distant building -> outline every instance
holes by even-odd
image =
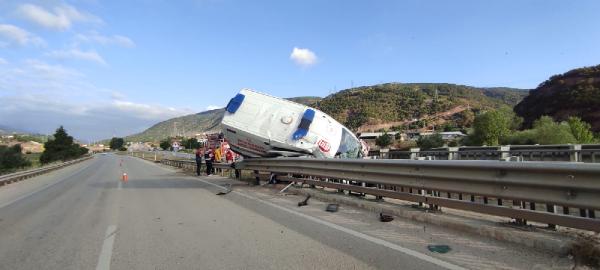
[[[467,135],[459,131],[451,131],[449,132],[439,132],[439,133],[442,137],[443,140],[448,141],[459,139],[463,137],[467,136]],[[422,132],[424,133],[420,133],[419,136],[429,136],[435,134],[434,132]]]
[[[374,140],[381,136],[385,134],[386,132],[363,132],[365,133],[360,133],[358,137],[359,139],[368,140]],[[400,132],[387,132],[388,135],[395,136]]]

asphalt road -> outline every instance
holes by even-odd
[[[280,198],[254,192],[250,189],[235,191],[224,196],[214,195],[220,189],[214,177],[191,177],[140,159],[108,154],[44,175],[0,188],[0,269],[425,269],[502,268],[509,269],[530,268],[553,260],[551,255],[536,253],[523,254],[522,250],[512,247],[495,248],[482,253],[480,261],[477,254],[453,258],[431,254],[399,239],[386,239],[388,234],[378,236],[376,224],[372,226],[365,222],[347,222],[353,214],[363,218],[366,214],[353,210],[332,219],[321,215],[321,211],[315,208],[296,209],[291,198]],[[483,248],[469,247],[474,242],[445,237],[458,249],[456,254],[475,253]],[[399,232],[420,227],[406,223],[395,223]],[[126,183],[120,181],[123,171],[130,177]],[[498,261],[490,261],[498,252]]]

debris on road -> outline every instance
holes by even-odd
[[[226,191],[221,191],[216,194],[217,195],[225,195],[231,192],[232,190],[232,186],[231,184],[227,184]]]
[[[444,254],[450,251],[452,249],[447,245],[428,245],[427,247],[430,252],[441,253],[439,254]]]
[[[307,197],[305,198],[306,199],[298,203],[298,207],[305,206],[308,204],[308,200],[310,199],[311,195],[307,195]]]
[[[393,220],[394,219],[391,215],[387,215],[382,213],[380,213],[380,221],[383,222],[389,222]]]
[[[326,211],[329,212],[337,212],[339,207],[339,205],[337,204],[328,204],[326,208]]]

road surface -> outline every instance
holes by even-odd
[[[229,180],[218,177],[191,177],[153,163],[132,157],[109,154],[96,156],[92,159],[54,172],[0,188],[0,269],[468,269],[549,269],[568,269],[569,260],[515,246],[448,232],[441,228],[431,228],[407,221],[396,220],[390,223],[378,223],[372,214],[361,210],[342,207],[340,212],[333,214],[322,211],[324,203],[313,200],[308,207],[294,207],[299,197],[276,195],[257,188],[236,187],[233,192],[221,197],[214,194],[221,190],[218,185]],[[449,254],[430,253],[424,246],[436,243],[450,244],[453,249]],[[129,175],[127,183],[120,181],[123,171]]]

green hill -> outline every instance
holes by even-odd
[[[316,103],[316,107],[329,114],[352,129],[356,129],[364,125],[374,125],[392,122],[412,121],[410,119],[420,119],[432,116],[449,116],[465,110],[484,110],[508,105],[512,107],[526,95],[527,91],[521,89],[505,88],[479,88],[461,85],[434,83],[388,83],[355,88],[341,91],[331,95]]]
[[[559,121],[565,120],[571,116],[576,116],[592,125],[592,129],[596,132],[600,132],[600,65],[595,66],[580,68],[569,71],[563,74],[553,76],[533,90],[513,109],[520,116],[524,118],[524,127],[529,128],[535,120],[544,115],[550,116]]]

